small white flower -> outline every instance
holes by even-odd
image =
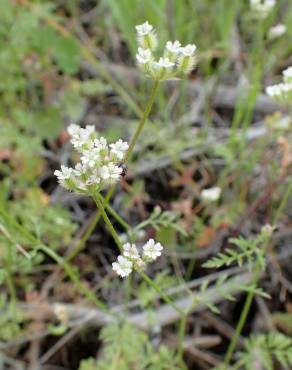
[[[154,239],[149,239],[147,243],[143,246],[143,256],[150,259],[152,261],[154,261],[157,257],[161,256],[161,252],[163,249],[162,245],[159,243],[155,243]]]
[[[152,32],[153,30],[153,26],[149,24],[149,22],[147,21],[143,24],[135,26],[138,36],[145,36]]]
[[[170,61],[169,58],[163,58],[161,57],[158,62],[155,62],[154,65],[157,69],[164,68],[172,68],[175,64],[175,63]]]
[[[87,166],[91,168],[97,165],[97,164],[100,159],[100,150],[97,148],[93,148],[90,150],[84,151],[82,157],[81,155],[81,160],[83,164],[83,165]]]
[[[190,44],[186,45],[187,46],[181,48],[180,51],[184,57],[185,56],[188,57],[193,56],[193,55],[196,50],[196,45],[192,44]]]
[[[55,169],[54,174],[57,178],[60,185],[68,189],[70,188],[69,184],[67,183],[72,179],[73,175],[73,169],[71,168],[69,168],[63,165],[61,165],[61,172],[60,170],[56,170]]]
[[[94,147],[99,151],[103,151],[103,150],[107,149],[107,140],[103,137],[98,138],[100,139],[95,139],[93,143],[94,143]]]
[[[74,170],[74,175],[78,177],[86,175],[87,171],[87,167],[82,163],[77,163]]]
[[[102,179],[107,180],[110,182],[114,182],[118,181],[123,170],[119,167],[113,164],[114,163],[109,163],[109,164],[102,166],[102,168],[100,170],[100,175]]]
[[[152,54],[150,49],[144,49],[140,47],[138,49],[138,53],[136,54],[136,58],[139,64],[145,64],[149,63],[152,59]]]
[[[292,81],[292,66],[289,67],[282,72],[283,74],[283,78],[284,82],[289,83],[291,83]]]
[[[181,48],[181,43],[177,40],[173,42],[169,41],[166,43],[166,47],[167,51],[169,51],[171,53],[176,54],[180,52]]]
[[[112,267],[113,269],[119,276],[124,277],[128,276],[132,271],[133,264],[131,261],[124,257],[120,255],[119,255],[117,259],[117,262],[112,263]]]
[[[111,151],[110,149],[111,156],[115,157],[119,160],[121,161],[124,157],[125,154],[129,147],[128,143],[123,141],[120,138],[116,143],[110,144]]]
[[[101,180],[100,179],[97,175],[94,174],[90,176],[89,177],[86,181],[86,186],[98,185],[99,184]]]
[[[271,40],[273,40],[283,35],[287,31],[287,27],[286,26],[282,24],[279,24],[275,26],[270,28],[268,34],[268,38]]]
[[[81,151],[84,146],[88,146],[86,147],[89,148],[92,146],[92,142],[93,136],[95,132],[95,127],[90,125],[87,125],[85,129],[73,124],[68,127],[68,133],[70,134],[71,138],[71,142],[74,147],[78,150]]]
[[[70,124],[67,129],[68,132],[70,136],[75,136],[80,134],[81,127],[75,124]]]
[[[60,170],[56,170],[54,171],[54,175],[58,177],[57,178],[62,180],[69,179],[71,176],[73,171],[72,168],[69,168],[63,165],[61,165],[61,172]]]
[[[140,256],[135,244],[133,244],[127,243],[123,245],[123,254],[124,256],[129,258],[130,259],[136,260],[140,259]]]
[[[201,195],[204,200],[209,201],[215,201],[219,199],[222,191],[222,189],[218,187],[212,187],[214,188],[204,189],[201,193]]]

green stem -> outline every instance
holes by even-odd
[[[97,213],[94,219],[90,225],[86,232],[82,238],[78,243],[74,249],[65,260],[68,262],[75,258],[83,249],[84,248],[87,241],[94,230],[101,216],[100,212],[97,212]],[[107,204],[109,200],[114,192],[116,186],[112,186],[106,195],[104,204]]]
[[[131,227],[116,211],[110,206],[108,202],[106,202],[104,198],[103,198],[101,194],[99,194],[97,195],[102,203],[106,209],[119,223],[125,230],[129,231],[131,228]]]
[[[144,281],[148,283],[151,287],[155,289],[157,293],[161,296],[162,299],[181,315],[184,317],[186,315],[185,312],[174,303],[171,300],[159,287],[156,283],[149,278],[144,272],[140,272],[141,277],[145,280]]]
[[[155,80],[153,85],[152,88],[148,102],[144,111],[141,119],[132,139],[129,145],[129,149],[128,150],[125,158],[125,162],[128,162],[131,157],[134,148],[136,144],[142,130],[147,120],[152,108],[159,84],[159,80]]]
[[[95,201],[101,215],[103,219],[106,224],[108,229],[117,245],[121,253],[122,251],[123,253],[123,248],[118,235],[113,226],[110,220],[107,215],[103,205],[98,195],[93,196],[93,197]]]
[[[251,289],[248,293],[238,322],[233,336],[226,353],[224,360],[224,364],[227,369],[231,359],[241,333],[247,318],[253,299],[255,293],[253,289]],[[255,267],[255,271],[253,275],[252,284],[254,286],[256,286],[259,276],[260,270],[260,266],[258,262]]]
[[[186,324],[187,316],[186,313],[183,317],[182,315],[179,325],[179,331],[178,338],[179,336],[178,351],[178,356],[181,362],[183,362],[183,358],[184,348],[183,344],[185,336]]]

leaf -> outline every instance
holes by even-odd
[[[162,228],[157,232],[156,237],[157,241],[161,242],[161,243],[169,248],[175,248],[176,244],[176,232],[173,228],[169,227],[165,227],[167,228]]]
[[[54,45],[52,46],[53,54],[59,67],[64,73],[69,74],[73,74],[79,71],[80,64],[81,59],[80,54],[80,50],[78,42],[74,39],[70,37],[66,37],[60,36],[55,41]]]
[[[34,116],[34,122],[33,129],[37,135],[44,139],[53,139],[57,137],[63,128],[63,121],[61,117],[58,109],[50,107],[45,109],[40,112],[37,112]]]

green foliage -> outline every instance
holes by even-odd
[[[21,326],[24,321],[24,316],[19,310],[14,307],[14,304],[9,304],[6,297],[2,293],[0,296],[0,313],[1,311],[0,320],[0,341],[8,341],[15,338],[20,335],[23,331]],[[1,285],[1,280],[0,283]]]
[[[142,370],[177,370],[181,369],[172,351],[164,346],[160,346],[158,349],[153,346],[145,333],[125,323],[120,325],[112,324],[107,326],[102,329],[100,337],[103,343],[103,348],[97,360],[90,358],[82,361],[79,370],[127,370],[131,369]]]
[[[272,370],[276,369],[276,362],[280,363],[285,369],[291,369],[292,365],[292,339],[279,332],[271,332],[271,333],[260,335],[252,335],[245,343],[245,351],[239,354],[239,359],[234,368],[235,369],[253,370],[259,366],[265,370]]]
[[[236,245],[237,249],[232,249],[230,248],[226,249],[225,253],[220,253],[215,257],[203,264],[203,266],[207,268],[219,268],[225,266],[229,266],[234,263],[235,263],[241,267],[243,263],[247,263],[250,269],[252,269],[254,261],[257,260],[262,269],[265,267],[265,244],[269,237],[269,235],[264,227],[261,232],[255,239],[251,240],[247,240],[241,237],[235,238],[230,239],[230,242]]]
[[[265,298],[269,298],[269,295],[259,288],[249,283],[242,282],[240,277],[229,277],[225,274],[215,280],[213,287],[218,295],[224,299],[230,301],[235,301],[235,294],[239,292],[248,292],[252,291],[254,294]],[[207,288],[209,287],[209,282],[207,278],[201,285],[198,292],[195,294],[195,298],[194,303],[203,303],[213,312],[220,315],[220,311],[216,305],[211,302],[212,298],[212,294],[208,294]]]
[[[72,235],[76,229],[77,225],[70,220],[70,215],[67,209],[62,208],[59,204],[52,205],[47,203],[47,198],[37,189],[31,189],[26,199],[11,203],[10,211],[13,216],[18,219],[27,230],[35,235],[45,243],[49,245],[53,248],[59,248],[63,245],[66,245],[70,243]]]
[[[180,234],[184,236],[188,236],[186,232],[180,224],[178,223],[179,219],[179,215],[176,213],[169,211],[162,211],[160,207],[156,207],[151,214],[148,219],[147,219],[135,227],[135,230],[139,230],[143,229],[148,226],[152,227],[157,231],[163,228],[166,229],[172,229],[176,231]]]

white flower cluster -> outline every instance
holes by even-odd
[[[108,145],[107,140],[102,137],[98,137],[96,132],[94,126],[87,126],[83,128],[72,123],[68,128],[68,132],[71,137],[71,142],[74,147],[80,154],[80,163],[76,164],[75,168],[71,168],[61,165],[61,170],[56,170],[54,173],[58,180],[61,186],[69,190],[88,194],[92,194],[101,190],[108,185],[118,182],[123,171],[120,165],[128,149],[128,144],[119,139],[116,143]]]
[[[157,257],[161,256],[161,252],[163,248],[161,244],[154,241],[154,239],[149,239],[143,247],[143,252],[141,257],[139,253],[135,244],[127,243],[123,245],[123,253],[117,257],[117,262],[112,263],[112,268],[119,276],[124,277],[128,276],[134,268],[140,270],[145,268],[147,263],[151,262],[157,259]]]
[[[146,22],[144,24],[136,26],[138,45],[139,43],[138,52],[136,55],[137,62],[140,68],[152,79],[161,81],[173,78],[181,74],[187,74],[194,68],[196,61],[195,54],[196,46],[192,44],[187,45],[183,47],[179,41],[175,41],[173,42],[169,41],[166,43],[163,56],[156,60],[153,53],[158,45],[156,33],[152,25]]]
[[[218,200],[220,198],[222,191],[223,190],[219,187],[212,187],[214,188],[210,188],[202,190],[201,195],[203,199],[204,200],[209,202],[213,202]]]
[[[273,98],[278,101],[284,103],[289,103],[292,99],[292,66],[289,67],[283,71],[283,82],[279,84],[270,86],[269,85],[266,89],[266,93]]]
[[[267,17],[271,12],[275,6],[276,4],[276,0],[250,0],[250,7],[253,12],[254,10],[254,14],[262,19]]]
[[[274,26],[269,29],[268,36],[269,40],[274,40],[280,37],[287,32],[287,27],[283,24],[279,24]]]

